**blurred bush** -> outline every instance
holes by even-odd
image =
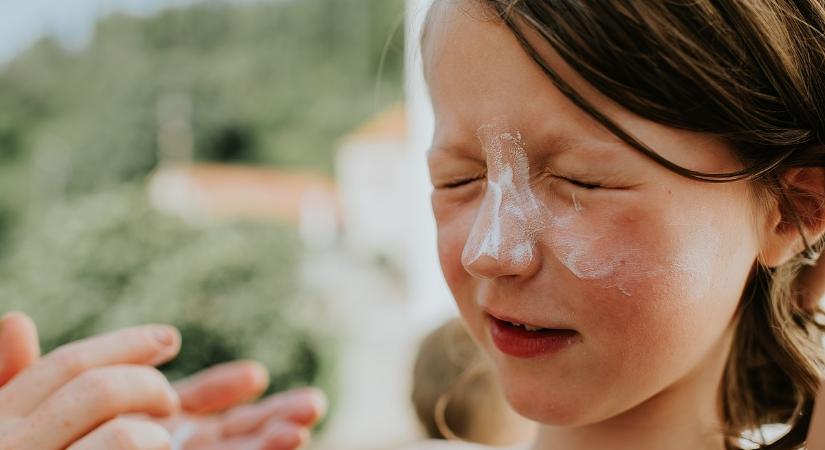
[[[312,292],[303,287],[297,273],[302,249],[293,228],[261,223],[224,223],[193,225],[157,212],[147,202],[143,186],[147,175],[164,163],[210,161],[319,169],[331,173],[338,138],[402,95],[403,0],[301,0],[234,4],[216,0],[168,10],[144,19],[115,14],[99,23],[91,46],[79,52],[65,52],[56,42],[45,39],[0,70],[0,311],[19,309],[30,313],[39,324],[44,350],[101,331],[146,322],[172,323],[180,328],[185,342],[180,357],[162,368],[173,379],[213,364],[237,358],[257,358],[270,368],[273,380],[270,391],[310,383],[330,390],[334,366],[333,324]],[[165,134],[171,126],[186,153],[164,154]]]
[[[330,330],[320,304],[311,293],[303,290],[296,274],[298,250],[293,230],[268,224],[240,223],[194,226],[156,212],[146,201],[141,186],[129,186],[55,206],[38,218],[0,270],[0,310],[21,309],[30,313],[38,324],[46,350],[67,341],[106,330],[148,322],[173,323],[183,332],[184,344],[180,358],[162,368],[173,379],[219,362],[242,358],[255,358],[268,366],[273,376],[273,390],[300,384],[327,384],[333,362]]]
[[[104,330],[137,323],[162,322],[177,324],[185,335],[182,356],[163,368],[173,379],[218,362],[241,357],[261,360],[273,371],[273,390],[307,382],[329,387],[335,352],[329,344],[334,330],[314,295],[302,286],[296,272],[302,250],[292,229],[271,224],[229,223],[195,226],[158,213],[146,203],[143,182],[163,162],[214,161],[289,167],[312,167],[331,173],[336,139],[377,111],[401,98],[403,0],[302,0],[235,4],[213,0],[143,18],[114,15],[98,23],[92,45],[79,52],[66,52],[56,43],[46,38],[0,71],[0,310],[20,309],[31,313],[40,327],[45,351],[64,342]],[[164,155],[164,129],[172,126],[188,154]]]
[[[185,8],[173,8],[144,19],[115,14],[99,22],[91,46],[79,52],[68,52],[47,38],[6,66],[0,74],[0,234],[0,256],[8,245],[10,232],[28,210],[70,197],[92,193],[144,178],[163,159],[163,127],[172,121],[191,143],[191,153],[177,158],[315,168],[331,173],[337,139],[376,112],[402,97],[403,27],[404,0],[303,0],[246,3],[209,1]]]

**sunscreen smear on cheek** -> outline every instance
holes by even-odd
[[[570,202],[552,201],[552,193],[545,203],[540,201],[531,189],[529,159],[521,132],[508,126],[504,120],[498,119],[477,129],[477,138],[485,153],[487,165],[487,188],[462,252],[462,264],[468,268],[485,256],[511,268],[526,267],[545,254],[553,257],[577,279],[595,283],[604,289],[616,289],[626,296],[633,296],[634,286],[643,280],[665,276],[680,278],[690,277],[693,285],[708,278],[701,263],[707,255],[693,246],[692,252],[679,252],[664,256],[630,238],[616,225],[617,221],[605,219],[604,213],[595,208],[585,208],[575,191],[570,194]],[[714,245],[712,229],[708,234],[706,247]]]

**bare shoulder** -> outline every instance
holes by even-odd
[[[526,450],[522,447],[505,448],[499,447],[492,447],[469,443],[461,442],[437,440],[427,440],[414,443],[397,450]]]

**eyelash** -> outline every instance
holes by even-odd
[[[575,186],[588,190],[593,190],[605,187],[604,186],[594,183],[583,182],[578,180],[573,179],[564,177],[556,177],[563,180]]]
[[[587,190],[593,190],[603,188],[603,186],[595,183],[589,183],[569,178],[556,176],[557,179],[563,180],[577,187]],[[446,189],[454,189],[471,184],[484,178],[484,176],[458,180],[448,183],[443,186]]]
[[[462,179],[452,181],[444,185],[443,188],[448,189],[455,189],[464,186],[468,185],[476,181],[478,181],[484,178],[484,176],[480,176],[472,178]]]

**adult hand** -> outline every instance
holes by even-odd
[[[326,400],[322,392],[313,388],[298,389],[273,395],[255,404],[244,404],[260,395],[267,387],[268,375],[264,367],[252,361],[241,361],[216,366],[173,385],[180,397],[182,411],[165,420],[157,421],[173,434],[176,449],[192,450],[253,449],[280,450],[295,450],[308,440],[310,428],[326,413]],[[19,313],[9,313],[0,320],[0,385],[34,362],[38,358],[39,350],[36,328],[28,317]],[[130,416],[130,420],[147,418],[139,416]]]
[[[250,399],[258,396],[266,387],[268,377],[265,369],[257,363],[244,361],[215,366],[175,385],[185,411],[165,423],[172,432],[179,450],[294,450],[308,441],[310,429],[326,412],[326,401],[322,392],[312,388],[297,389],[273,395],[257,403],[244,404]]]
[[[5,314],[0,320],[0,386],[4,385],[13,377],[36,361],[40,355],[39,342],[36,327],[30,318],[24,314],[17,312]]]
[[[140,413],[155,417],[167,416],[179,411],[179,398],[162,374],[150,366],[160,364],[173,358],[180,349],[180,336],[173,327],[154,325],[126,329],[67,344],[38,360],[31,362],[33,344],[25,340],[32,337],[33,328],[14,318],[13,323],[23,323],[22,331],[15,339],[4,337],[26,352],[21,359],[3,352],[2,362],[12,361],[11,368],[29,360],[29,365],[7,381],[0,391],[0,450],[167,450],[170,436],[159,424],[146,421],[118,417],[128,413]],[[8,331],[9,315],[3,319],[4,330],[0,330],[0,338]],[[4,366],[3,372],[8,378],[9,372]]]

